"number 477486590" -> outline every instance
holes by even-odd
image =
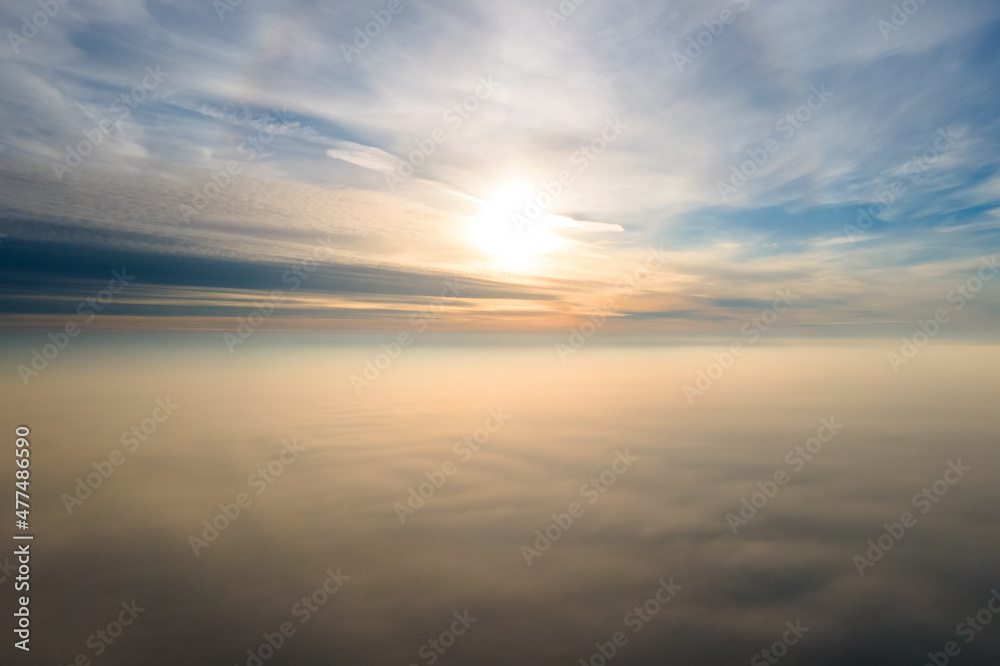
[[[20,520],[27,521],[29,510],[29,501],[28,489],[30,473],[29,471],[30,443],[27,438],[28,428],[22,427],[17,429],[16,452],[16,464],[19,469],[15,473],[17,490],[15,492],[15,514]],[[18,511],[22,505],[25,508]]]

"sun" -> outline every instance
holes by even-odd
[[[547,213],[542,204],[551,204],[551,198],[546,195],[540,196],[536,190],[521,183],[508,183],[498,188],[490,198],[482,203],[482,212],[470,220],[470,235],[473,242],[479,247],[493,254],[497,261],[506,268],[521,269],[528,267],[541,255],[553,252],[563,244],[563,239],[552,230],[559,226],[558,217]]]

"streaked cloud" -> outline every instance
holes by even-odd
[[[802,308],[794,325],[815,330],[851,319],[893,322],[922,318],[953,276],[1000,246],[996,88],[999,6],[979,0],[925,6],[886,40],[877,25],[893,8],[859,1],[845,2],[587,3],[552,30],[542,7],[529,2],[412,4],[348,63],[338,44],[351,41],[379,4],[290,2],[238,6],[221,21],[210,5],[193,2],[109,4],[83,0],[67,6],[19,52],[4,52],[0,64],[1,231],[16,242],[81,244],[96,251],[126,248],[155,257],[215,257],[267,267],[300,258],[311,237],[336,236],[335,265],[397,276],[382,283],[386,298],[405,294],[410,276],[461,275],[522,296],[524,284],[557,322],[592,310],[648,248],[664,248],[672,262],[643,285],[635,313],[700,313],[688,321],[656,316],[664,330],[677,323],[703,330],[739,322],[740,312],[728,305],[793,283],[823,308]],[[562,242],[527,268],[512,270],[469,238],[494,190],[515,181],[541,194],[567,170],[573,177],[546,209],[548,227]],[[68,174],[57,180],[53,169],[112,109],[117,98],[140,85],[149,66],[170,73]],[[737,18],[679,72],[675,57],[726,8]],[[844,229],[897,182],[906,186],[861,238],[847,239]],[[725,201],[717,186],[759,153],[768,137],[781,143]],[[927,153],[944,127],[962,136],[915,171],[907,166]],[[817,88],[833,93],[805,122],[794,118]],[[213,195],[213,176],[235,163],[240,173]],[[176,211],[207,191],[211,195],[189,222]],[[613,143],[602,142],[601,132],[611,118],[627,125]],[[996,318],[998,297],[984,293],[979,317]],[[0,25],[18,25],[19,7],[0,8]],[[415,172],[392,189],[386,181],[406,164]],[[191,288],[223,289],[214,277]],[[371,302],[371,325],[379,328],[379,307]],[[485,326],[504,328],[503,318],[490,317]],[[492,302],[469,304],[470,317]],[[6,279],[26,282],[9,267]]]

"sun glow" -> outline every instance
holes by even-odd
[[[471,220],[470,235],[476,245],[493,254],[501,264],[508,268],[524,268],[539,256],[554,251],[564,243],[564,239],[552,231],[561,225],[557,216],[546,213],[538,200],[539,195],[531,188],[522,184],[510,183],[498,189],[492,197],[484,203],[482,213]]]

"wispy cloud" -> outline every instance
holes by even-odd
[[[329,148],[325,152],[329,157],[342,160],[368,169],[391,174],[404,164],[400,159],[380,149],[347,141],[333,141],[334,148]]]
[[[104,229],[103,243],[125,244],[156,255],[180,251],[265,262],[289,259],[303,236],[320,230],[338,235],[337,261],[409,274],[460,274],[510,285],[538,280],[553,314],[592,308],[647,247],[666,247],[675,262],[644,286],[643,312],[701,312],[689,325],[726,318],[725,303],[795,281],[814,297],[844,304],[840,312],[800,309],[815,323],[883,310],[886,321],[905,320],[937,295],[944,264],[956,269],[1000,243],[993,212],[1000,198],[1000,124],[996,122],[999,6],[985,0],[926,5],[887,40],[877,25],[892,8],[862,1],[698,3],[694,2],[587,4],[554,31],[537,3],[412,4],[348,63],[337,46],[372,18],[369,4],[241,6],[220,22],[212,6],[185,0],[151,10],[142,1],[119,5],[82,0],[69,4],[23,48],[0,59],[0,157],[4,165],[0,202],[10,240],[77,240],[80,229]],[[514,180],[541,192],[566,169],[574,176],[547,209],[547,222],[564,242],[525,271],[510,271],[468,238],[495,188]],[[145,99],[64,183],[51,177],[52,165],[80,142],[116,98],[141,84],[144,68],[156,65],[171,73],[163,87]],[[233,163],[240,173],[184,228],[175,211]],[[680,72],[674,58],[726,7],[737,16]],[[857,242],[845,241],[842,229],[899,182],[905,186]],[[924,165],[915,181],[908,164],[926,154],[940,127],[961,128],[962,140]],[[612,145],[600,140],[607,119],[621,117],[629,127]],[[735,197],[720,198],[718,184],[735,177],[734,170],[748,172]],[[385,177],[411,165],[415,174],[393,191]],[[808,109],[813,89],[824,86],[834,94],[817,109]],[[19,8],[0,7],[0,25],[19,25]],[[488,97],[475,94],[485,76],[501,83]],[[64,221],[27,232],[26,219]],[[891,299],[875,292],[906,275]],[[681,321],[673,316],[654,318],[663,327]]]

